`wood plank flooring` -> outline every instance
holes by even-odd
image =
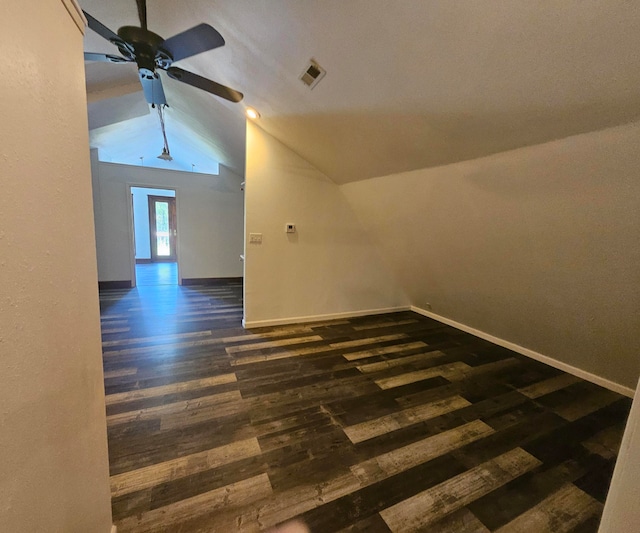
[[[144,263],[135,265],[136,277],[136,286],[174,285],[178,285],[178,275],[177,262],[158,262],[154,263]]]
[[[260,532],[297,516],[314,532],[485,532],[588,533],[597,529],[631,400],[411,312],[248,330],[242,328],[241,284],[233,283],[202,287],[159,286],[101,292],[104,364],[113,515],[119,532]]]

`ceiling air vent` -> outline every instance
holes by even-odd
[[[311,89],[313,89],[325,75],[326,71],[315,61],[311,59],[308,66],[303,72],[300,77],[303,83]]]

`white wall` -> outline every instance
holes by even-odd
[[[131,188],[133,211],[133,219],[135,242],[135,259],[151,259],[151,244],[149,222],[149,204],[148,198],[150,195],[154,196],[175,197],[175,191],[171,190],[134,187]]]
[[[287,321],[345,313],[352,313],[403,306],[408,303],[406,297],[388,271],[370,240],[334,183],[310,164],[252,123],[247,124],[246,215],[246,240],[250,233],[263,233],[263,244],[245,244],[245,322],[248,326],[277,321]],[[288,221],[297,224],[297,234],[285,234],[285,225]]]
[[[462,163],[371,179],[340,187],[375,240],[415,306],[422,308],[431,303],[433,312],[633,389],[640,373],[640,361],[637,350],[637,334],[640,329],[640,151],[640,122]]]
[[[178,256],[181,278],[242,277],[242,265],[239,260],[243,245],[243,194],[240,188],[242,178],[220,165],[220,175],[209,175],[187,172],[165,171],[157,169],[99,162],[96,153],[92,151],[92,174],[96,207],[96,230],[98,265],[98,276],[100,281],[120,281],[133,279],[131,202],[128,185],[175,189],[178,233]]]
[[[0,33],[5,53],[0,96],[2,123],[0,130],[0,281],[0,529],[9,532],[109,533],[111,525],[110,494],[94,236],[92,214],[82,34],[76,22],[82,26],[80,15],[70,2],[48,1],[28,6],[18,0],[3,1]]]

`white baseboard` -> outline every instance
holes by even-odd
[[[243,317],[242,324],[243,328],[253,328],[291,324],[324,321],[327,320],[335,320],[362,316],[382,314],[411,310],[410,306],[402,306],[398,307],[394,307],[345,312],[319,315],[292,317],[272,320],[252,321],[246,321]]]
[[[515,352],[521,354],[578,377],[623,395],[633,398],[635,390],[568,364],[557,360],[511,342],[505,340],[432,312],[415,306],[411,306],[411,310],[422,315],[453,327]]]

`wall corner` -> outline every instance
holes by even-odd
[[[78,0],[61,0],[64,6],[80,31],[84,35],[87,24],[87,20],[84,14],[77,1]]]

